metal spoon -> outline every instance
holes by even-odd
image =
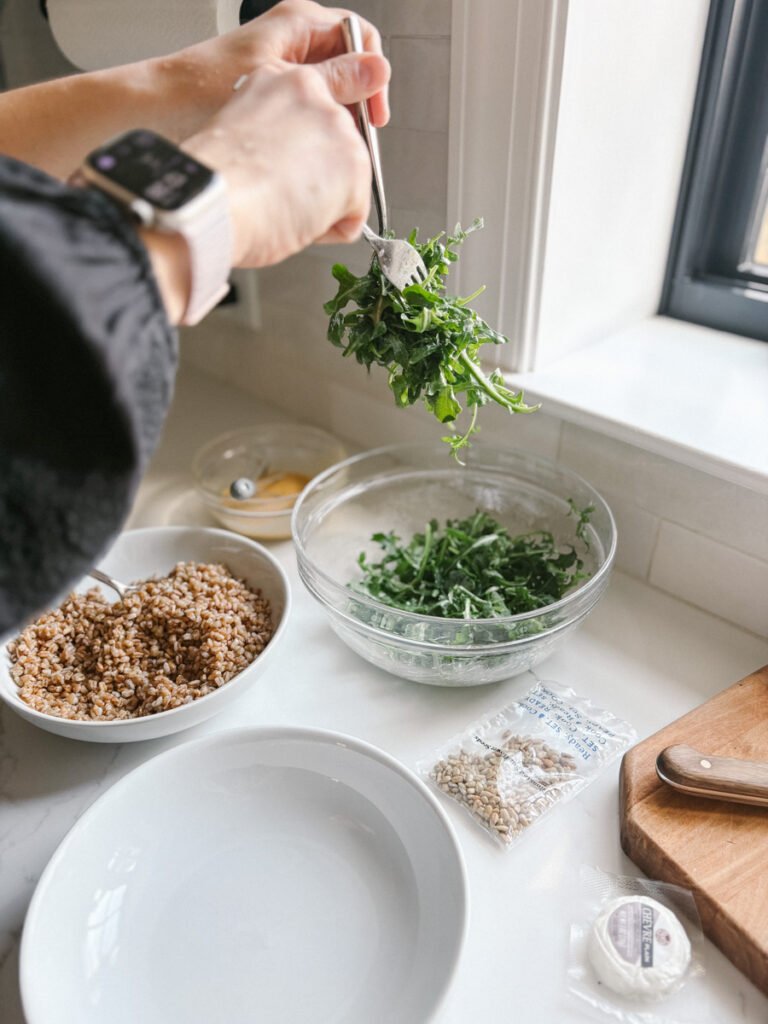
[[[92,578],[106,585],[115,591],[118,595],[121,601],[124,601],[127,596],[139,589],[139,586],[134,584],[128,585],[119,581],[100,570],[94,568],[89,571],[88,575]]]
[[[230,483],[229,493],[231,497],[238,501],[245,501],[255,496],[257,490],[256,485],[252,479],[245,477],[240,477]]]

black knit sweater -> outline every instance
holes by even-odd
[[[103,553],[127,516],[140,475],[155,445],[171,398],[177,355],[177,336],[167,319],[146,252],[133,226],[110,200],[97,192],[69,187],[24,164],[0,156],[0,638],[62,595]]]

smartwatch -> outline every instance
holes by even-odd
[[[169,141],[149,130],[141,129],[127,132],[91,152],[71,181],[75,184],[96,187],[128,210],[144,226],[181,235],[187,244],[190,261],[190,292],[186,310],[181,321],[182,325],[196,325],[227,293],[232,254],[232,239],[225,181],[221,176]]]

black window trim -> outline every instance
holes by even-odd
[[[745,91],[744,70],[740,57],[745,40],[755,28],[768,39],[768,5],[758,0],[712,0],[705,35],[700,76],[696,95],[666,276],[659,310],[661,314],[761,340],[768,340],[768,284],[737,271],[738,260],[733,260],[733,271],[726,274],[710,265],[701,266],[701,254],[711,250],[711,239],[707,238],[713,199],[729,187],[719,155],[729,142],[729,130],[734,104]],[[740,222],[744,222],[753,206],[753,197],[734,190],[727,198]],[[768,89],[764,89],[759,113],[761,121],[768,116]]]

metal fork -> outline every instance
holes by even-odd
[[[373,174],[373,194],[378,218],[379,234],[375,233],[367,224],[363,226],[363,234],[373,250],[383,274],[398,291],[424,280],[428,272],[423,260],[414,246],[404,239],[393,239],[382,237],[388,229],[387,210],[376,128],[371,125],[366,100],[355,104],[358,123],[369,152]],[[364,49],[359,21],[355,15],[343,18],[342,29],[347,52],[363,53]]]

